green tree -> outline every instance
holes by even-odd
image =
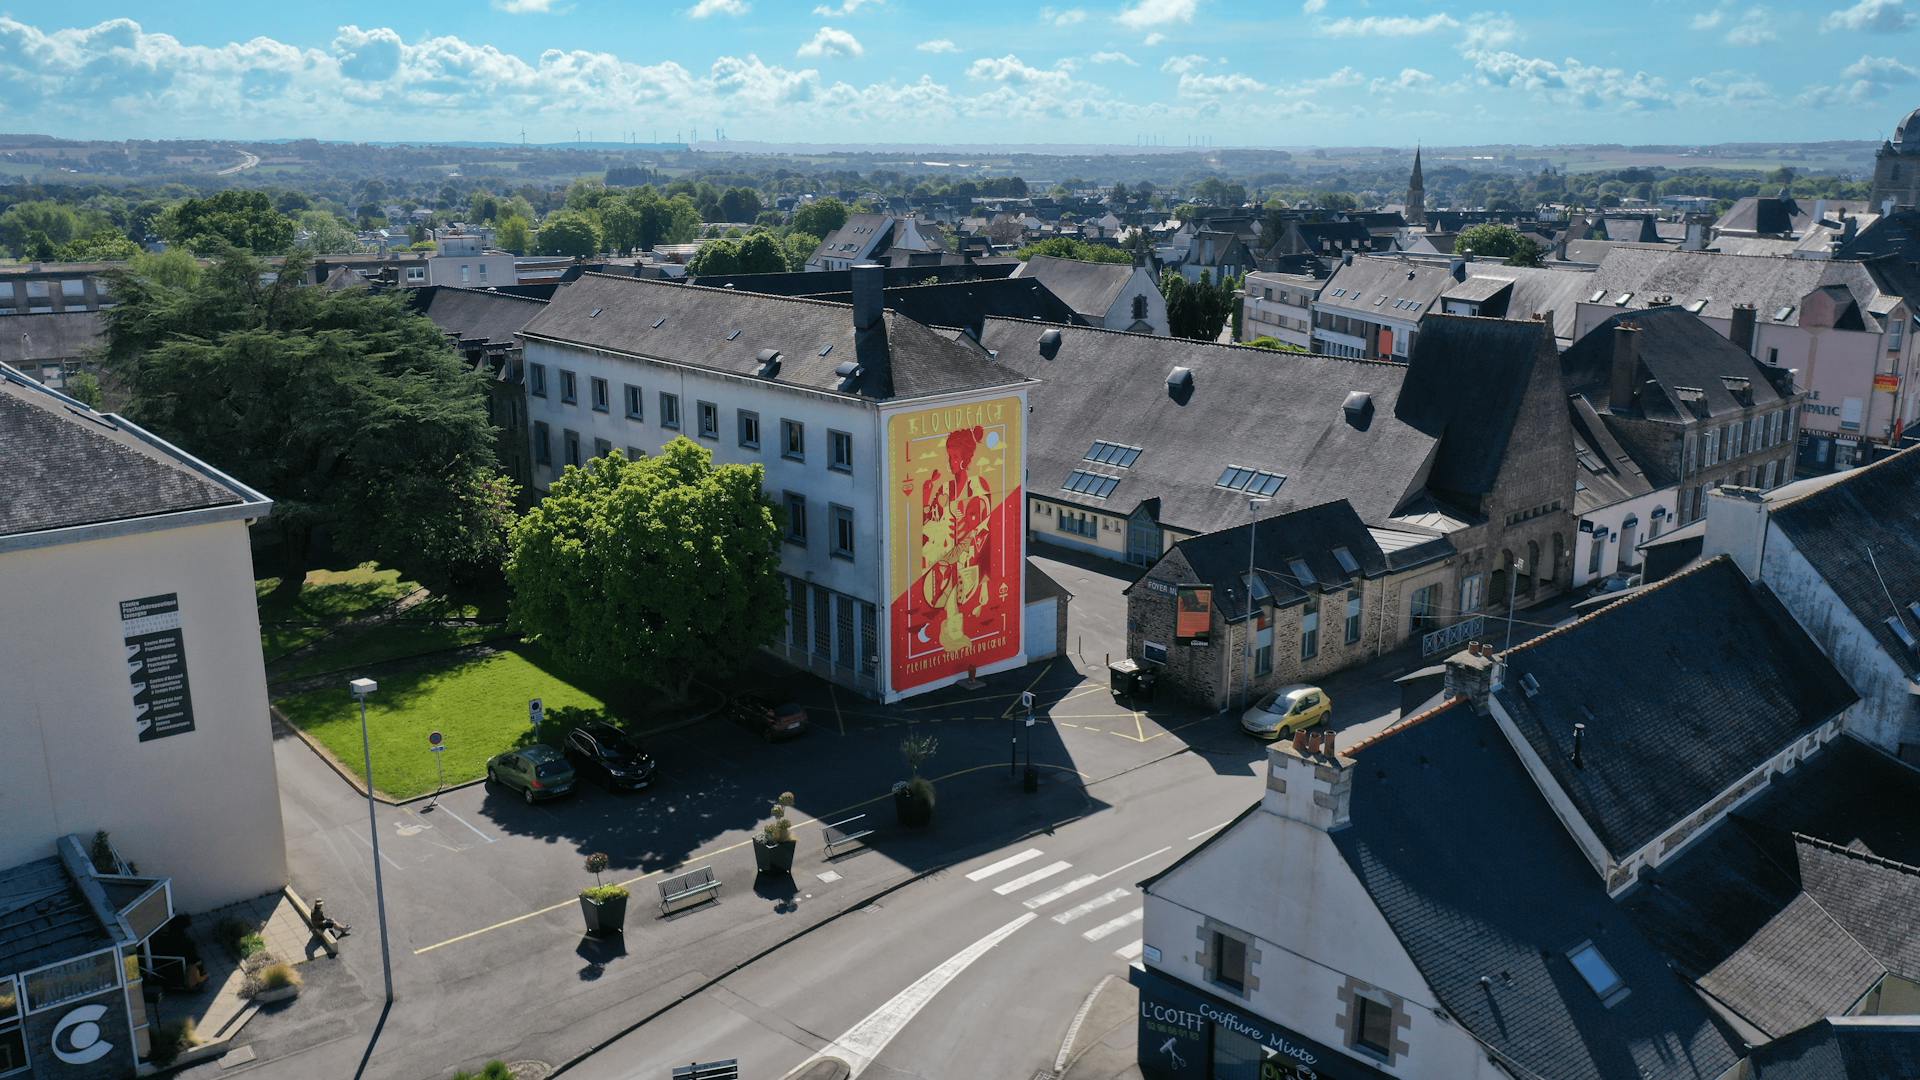
[[[1051,237],[1027,246],[1016,253],[1016,257],[1023,260],[1039,255],[1086,262],[1121,264],[1130,263],[1133,257],[1126,249],[1091,243],[1071,237]]]
[[[1248,346],[1281,352],[1294,353],[1306,353],[1308,350],[1300,346],[1281,341],[1268,335],[1263,335],[1242,343]]]
[[[517,255],[526,255],[531,248],[530,229],[528,219],[516,214],[499,219],[496,226],[495,239],[499,247]]]
[[[1225,326],[1234,305],[1234,283],[1229,280],[1216,285],[1207,272],[1203,272],[1197,281],[1189,281],[1175,270],[1163,271],[1160,283],[1162,293],[1167,305],[1169,329],[1172,336],[1205,341],[1216,340]]]
[[[705,244],[688,263],[689,272],[697,275],[775,273],[788,269],[787,253],[771,233],[758,232],[743,238],[724,238]]]
[[[780,241],[785,260],[785,270],[792,272],[803,271],[814,253],[819,247],[822,238],[794,230]]]
[[[1537,266],[1541,264],[1542,252],[1539,245],[1510,225],[1491,223],[1482,223],[1463,230],[1455,237],[1454,252],[1463,254],[1470,252],[1477,258],[1503,258],[1510,266]]]
[[[127,271],[135,277],[164,289],[175,291],[185,291],[198,281],[202,272],[201,264],[185,250],[173,249],[160,253],[141,253],[131,258]]]
[[[561,210],[549,215],[539,228],[536,249],[539,254],[571,256],[577,258],[591,257],[602,249],[598,228],[589,214],[575,210]]]
[[[141,249],[116,228],[103,227],[94,229],[66,243],[60,250],[57,257],[63,261],[76,262],[92,262],[125,261],[140,253]]]
[[[849,211],[845,203],[833,196],[826,196],[804,203],[793,212],[792,224],[795,231],[819,237],[825,237],[845,224]]]
[[[308,210],[300,213],[297,219],[297,228],[307,235],[298,243],[301,250],[316,254],[329,254],[352,253],[361,248],[355,233],[338,217],[330,212],[319,210]]]
[[[409,311],[400,295],[304,287],[305,257],[296,254],[265,284],[266,264],[244,252],[232,249],[179,285],[148,274],[149,269],[173,276],[178,264],[142,260],[110,275],[119,304],[106,312],[106,358],[129,388],[128,415],[275,499],[274,514],[262,524],[282,543],[284,588],[296,588],[304,577],[312,535],[324,527],[341,546],[393,564],[429,584],[479,576],[504,549],[505,522],[500,517],[501,484],[485,407],[486,379],[468,368],[432,321]]]
[[[190,198],[170,209],[160,222],[161,233],[172,243],[200,254],[215,253],[225,246],[242,249],[257,255],[274,255],[286,253],[293,244],[293,221],[276,210],[265,192],[228,190],[204,199]]]
[[[98,378],[91,372],[81,371],[65,380],[65,392],[70,396],[97,410],[102,406],[104,399]]]
[[[52,201],[28,201],[13,205],[0,215],[0,245],[16,258],[52,259],[57,257],[59,249],[73,240],[80,230],[79,218],[70,207]]]
[[[722,220],[734,222],[749,222],[755,220],[760,212],[762,204],[758,193],[748,187],[731,187],[720,196],[719,207]]]
[[[635,685],[683,699],[693,678],[722,678],[779,630],[783,619],[782,589],[777,573],[781,545],[778,513],[762,492],[764,473],[761,464],[714,466],[710,452],[681,436],[656,455],[629,462],[618,450],[581,468],[568,466],[540,503],[526,513],[513,528],[506,576],[512,589],[511,621],[518,630],[549,645],[569,668],[602,676],[615,672]]]
[[[600,215],[605,245],[610,250],[619,255],[628,255],[633,251],[640,238],[642,219],[640,213],[626,201],[609,199],[601,208]]]

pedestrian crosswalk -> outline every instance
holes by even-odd
[[[1058,906],[1049,916],[1056,925],[1071,926],[1086,918],[1091,925],[1072,926],[1088,942],[1101,942],[1128,932],[1138,934],[1145,913],[1130,888],[1116,885],[1096,892],[1093,887],[1169,849],[1164,848],[1106,873],[1081,873],[1061,881],[1061,877],[1076,868],[1068,860],[1054,860],[1030,867],[1046,857],[1040,848],[1028,848],[966,873],[967,880],[988,885],[997,896],[1018,897],[1029,911]],[[1113,954],[1131,963],[1144,952],[1144,941],[1137,937],[1116,949]]]

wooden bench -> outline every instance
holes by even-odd
[[[840,849],[847,845],[856,844],[873,834],[875,830],[864,822],[868,815],[860,814],[823,826],[823,835],[825,842],[826,857],[830,860],[843,853]]]
[[[738,1059],[727,1059],[705,1063],[695,1063],[672,1069],[672,1080],[739,1080]]]
[[[669,913],[672,904],[687,900],[708,899],[717,901],[721,885],[710,864],[666,880],[659,885],[661,909],[663,916]]]

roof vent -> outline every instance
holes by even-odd
[[[1041,355],[1048,359],[1053,359],[1059,350],[1062,340],[1062,335],[1059,329],[1051,328],[1042,332],[1037,341]]]
[[[652,322],[652,328],[659,329],[665,322],[667,317],[661,317]]]
[[[726,341],[732,341],[738,338],[742,331],[739,329],[733,329],[726,336]]]
[[[759,367],[757,373],[760,377],[771,378],[777,376],[780,369],[782,354],[779,350],[769,348],[760,350],[756,357]]]
[[[596,306],[589,314],[589,318],[596,318],[604,309]]]
[[[856,391],[861,378],[865,371],[865,367],[855,360],[848,360],[836,365],[835,374],[840,380],[839,389],[843,391]]]
[[[1191,397],[1194,390],[1194,376],[1189,368],[1182,366],[1175,366],[1171,370],[1166,380],[1169,395],[1183,406]]]
[[[1531,698],[1537,695],[1539,691],[1539,683],[1533,674],[1529,672],[1522,675],[1519,681],[1526,697]]]
[[[1374,409],[1370,393],[1362,391],[1353,391],[1346,396],[1342,408],[1349,425],[1360,430],[1367,430]]]

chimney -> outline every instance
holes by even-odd
[[[852,316],[855,333],[855,359],[862,370],[858,381],[860,392],[870,397],[883,398],[892,396],[890,357],[884,313],[885,267],[869,263],[851,267]]]
[[[1810,228],[1818,225],[1826,221],[1826,213],[1828,204],[1827,199],[1815,199],[1812,222]]]
[[[1478,643],[1470,643],[1466,651],[1454,654],[1445,661],[1444,688],[1449,695],[1466,699],[1477,715],[1488,715],[1490,708],[1489,703],[1496,664],[1491,647],[1482,648]]]
[[[1466,265],[1467,259],[1461,256],[1456,256],[1449,261],[1449,274],[1457,281],[1465,281],[1467,277]]]
[[[1706,522],[1701,558],[1708,559],[1721,554],[1727,554],[1749,579],[1759,581],[1769,518],[1768,504],[1759,489],[1724,486],[1707,491],[1705,514]]]
[[[1841,238],[1846,241],[1851,241],[1856,237],[1858,226],[1857,218],[1843,213],[1841,219]]]
[[[1704,214],[1688,214],[1685,218],[1685,237],[1681,246],[1681,250],[1701,251],[1706,249],[1712,219]]]
[[[1573,730],[1573,739],[1571,755],[1572,764],[1577,768],[1584,768],[1583,749],[1583,744],[1586,727],[1584,722],[1575,722]]]
[[[1339,754],[1332,731],[1297,733],[1294,741],[1278,740],[1268,751],[1268,774],[1261,807],[1264,811],[1326,831],[1335,831],[1350,822],[1350,802],[1354,759]]]
[[[1753,304],[1735,304],[1732,311],[1729,333],[1729,339],[1751,357],[1754,353],[1757,311]]]
[[[1638,369],[1637,344],[1638,326],[1623,322],[1614,325],[1609,406],[1615,413],[1625,413],[1633,408]]]

